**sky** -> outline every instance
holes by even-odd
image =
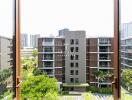
[[[54,35],[58,35],[58,30],[62,29],[67,28],[71,30],[85,30],[86,32],[87,37],[109,36],[113,36],[113,17],[114,10],[113,3],[114,0],[21,0],[21,33],[35,34],[39,34],[42,36]],[[13,1],[15,0],[0,0],[0,35],[7,36],[11,36],[13,32]],[[132,0],[121,0],[121,19],[122,23],[126,23],[132,21],[132,12],[130,11],[132,8],[131,3],[132,5]]]

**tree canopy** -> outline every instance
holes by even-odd
[[[94,73],[95,77],[98,78],[103,81],[104,80],[107,78],[108,78],[112,77],[113,73],[112,71],[107,72],[99,70],[100,71],[95,70]]]
[[[57,81],[55,78],[50,78],[47,76],[43,75],[39,75],[37,76],[31,76],[29,77],[21,83],[21,94],[22,98],[34,98],[32,99],[38,98],[36,99],[44,97],[47,93],[52,91],[53,92],[58,92]]]
[[[12,72],[11,69],[2,69],[4,70],[0,70],[0,83],[4,82],[7,78],[11,76]]]
[[[130,68],[126,68],[122,70],[121,76],[124,82],[129,85],[131,84],[132,86],[132,69]]]

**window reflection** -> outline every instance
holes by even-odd
[[[120,0],[121,15],[120,18],[120,60],[121,79],[120,84],[121,82],[121,96],[122,100],[124,97],[126,100],[132,98],[132,94],[131,96],[132,90],[132,33],[131,35],[132,31],[132,15],[131,10],[130,12],[131,7],[130,3],[132,3],[131,0]]]

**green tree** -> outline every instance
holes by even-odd
[[[49,91],[51,92],[46,93],[45,98],[44,96],[44,100],[59,100],[59,98],[57,92]]]
[[[6,79],[11,76],[12,72],[10,68],[8,69],[6,69],[0,70],[0,83],[6,82],[5,81]]]
[[[32,51],[32,56],[35,58],[37,58],[38,54],[38,51],[36,49]]]
[[[132,84],[132,69],[128,68],[126,68],[122,70],[121,76],[124,81],[129,84]]]
[[[44,75],[47,74],[43,72],[43,70],[36,68],[34,68],[33,73],[34,76],[40,75]]]
[[[95,71],[94,72],[95,77],[100,79],[102,81],[106,79],[107,78],[108,78],[112,77],[113,73],[112,71],[106,72],[99,70],[98,72],[97,70]]]
[[[12,70],[9,68],[7,69],[0,70],[0,84],[3,88],[1,92],[0,93],[0,99],[4,97],[4,93],[7,91],[7,87],[5,86],[7,86],[7,82],[10,81],[8,79],[11,75],[12,74]]]
[[[37,63],[36,60],[33,59],[28,57],[26,57],[21,60],[22,69],[27,70],[30,75],[33,71],[35,67],[36,68]]]
[[[128,91],[130,91],[131,92],[131,89],[130,88],[132,88],[132,68],[124,68],[124,69],[122,69],[122,71],[121,71],[121,83],[124,88],[128,89]],[[130,89],[130,90],[129,90]]]
[[[28,80],[24,80],[21,84],[21,94],[22,100],[25,98],[30,98],[30,100],[40,100],[38,99],[42,100],[42,99],[47,93],[53,91],[51,92],[55,92],[58,93],[57,80],[54,78],[50,78],[47,76],[43,75],[39,75],[37,76],[31,76],[26,79]]]

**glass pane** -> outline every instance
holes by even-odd
[[[120,19],[120,41],[121,39],[120,46],[120,56],[121,61],[120,63],[121,67],[120,71],[121,69],[121,82],[120,80],[121,86],[121,99],[124,100],[128,100],[132,98],[132,13],[130,9],[131,9],[131,5],[132,1],[130,0],[120,0],[120,8],[121,12]]]
[[[14,9],[13,4],[13,0],[0,0],[0,100],[4,100],[5,99],[10,100],[14,99],[12,98],[13,94],[13,65],[13,41],[12,43],[14,28],[13,23],[14,15],[13,11]]]
[[[73,94],[72,98],[76,99],[77,98],[75,94],[80,94],[79,99],[83,98],[83,96],[86,98],[85,92],[93,97],[94,100],[104,98],[105,100],[109,98],[113,99],[112,94],[113,68],[113,43],[113,22],[114,22],[113,18],[114,10],[113,6],[114,4],[113,0],[21,0],[21,78],[22,82],[21,89],[21,98],[44,98],[51,97],[54,92],[58,95],[64,94],[58,97],[62,100],[66,97],[68,100],[71,99],[67,97],[66,94]],[[52,78],[56,80],[58,90],[53,91],[53,89],[49,92],[51,85],[48,80]],[[46,83],[42,78],[47,78]],[[55,85],[52,85],[52,89],[56,87]],[[44,76],[45,73],[48,76]],[[90,95],[90,90],[92,92]],[[54,82],[51,83],[54,84]]]

